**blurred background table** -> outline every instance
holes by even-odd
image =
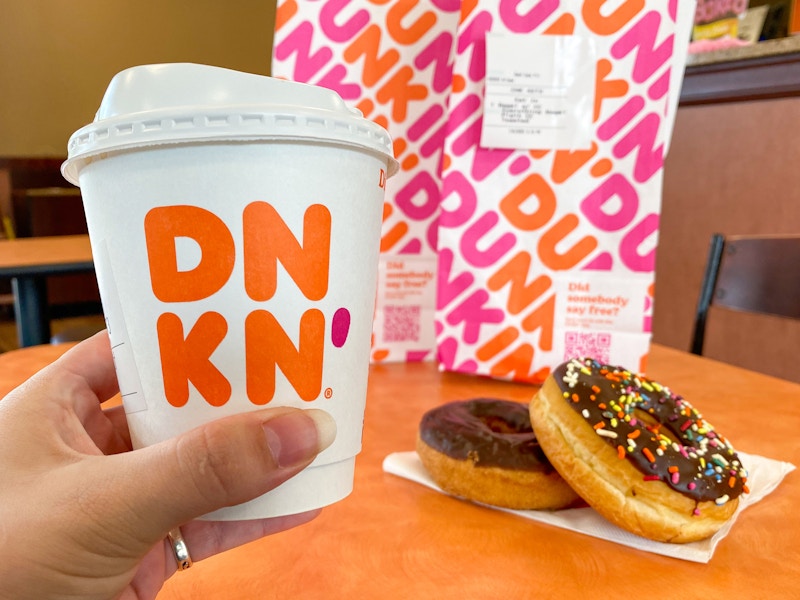
[[[11,278],[14,299],[15,317],[20,347],[48,343],[50,340],[50,323],[47,301],[47,276],[71,273],[94,273],[94,265],[88,235],[69,235],[0,240],[0,278]]]
[[[800,561],[795,540],[800,536],[800,476],[792,472],[771,496],[743,512],[708,564],[693,563],[651,554],[535,522],[449,497],[382,471],[382,460],[391,452],[413,450],[419,417],[427,410],[447,401],[478,396],[502,397],[527,402],[536,387],[439,372],[433,363],[374,364],[371,368],[362,452],[357,459],[355,487],[350,497],[325,509],[315,521],[195,564],[189,571],[175,575],[158,596],[159,600],[285,598],[321,599],[340,598],[422,599],[533,598],[622,597],[652,593],[662,600],[693,598],[795,598],[800,587]],[[800,385],[756,373],[654,344],[647,369],[650,375],[690,399],[714,425],[742,450],[800,465]],[[65,350],[69,346],[43,346],[0,354],[0,396]]]

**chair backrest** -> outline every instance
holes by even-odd
[[[708,260],[697,307],[691,350],[695,354],[702,355],[707,316],[710,306],[720,306],[730,309],[796,319],[800,319],[800,235],[786,236],[731,236],[726,238],[719,233],[712,236]]]

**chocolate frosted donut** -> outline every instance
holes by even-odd
[[[554,470],[541,449],[531,426],[527,405],[511,401],[485,398],[452,402],[427,412],[420,422],[420,437],[428,446],[456,460],[470,460],[477,466],[490,466],[513,469],[550,472]]]
[[[746,491],[747,474],[736,453],[726,439],[716,431],[688,401],[657,382],[619,367],[604,365],[592,359],[575,359],[557,367],[530,404],[531,418],[547,456],[558,471],[588,503],[618,526],[648,538],[672,542],[686,542],[710,537],[734,514],[740,495]]]
[[[428,411],[421,419],[417,443],[417,451],[424,466],[439,487],[451,494],[479,502],[516,509],[562,508],[576,501],[578,497],[561,478],[550,463],[539,445],[531,425],[527,405],[502,399],[478,398],[449,403]]]

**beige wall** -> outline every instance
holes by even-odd
[[[263,74],[269,73],[276,0],[38,0],[0,0],[0,156],[60,157],[65,155],[67,141],[73,131],[91,121],[108,82],[115,73],[133,65],[163,62],[198,62]]]

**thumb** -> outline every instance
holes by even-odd
[[[135,539],[149,538],[153,542],[162,538],[170,529],[214,510],[248,501],[273,489],[309,465],[318,453],[330,445],[337,434],[335,422],[328,413],[315,409],[275,408],[230,416],[208,423],[175,438],[156,445],[116,456],[132,460],[124,469],[128,498],[126,514],[118,515]]]

